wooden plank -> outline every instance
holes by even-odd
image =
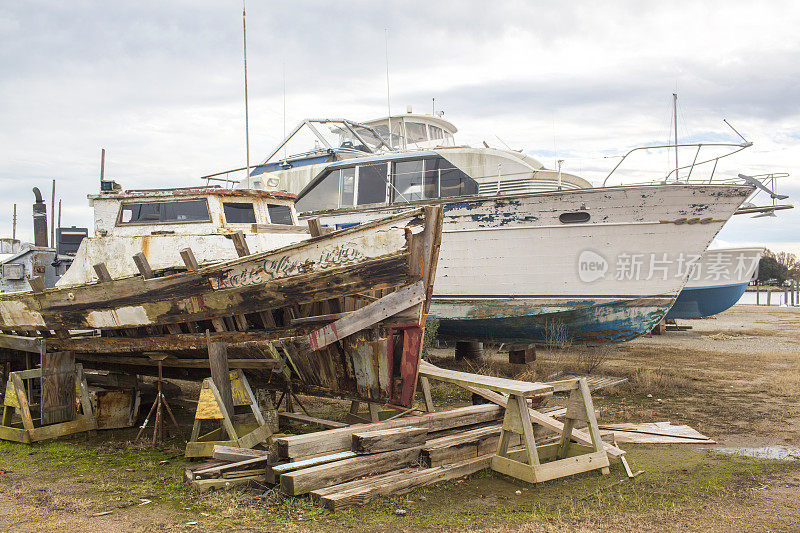
[[[326,322],[331,322],[348,316],[351,312],[346,312],[342,313],[335,313],[329,314],[295,318],[291,318],[291,325],[294,326],[304,324]]]
[[[485,427],[477,428],[429,440],[425,444],[421,453],[420,461],[424,466],[434,467],[453,463],[496,451],[500,435],[500,426],[494,425]],[[513,434],[509,440],[509,446],[517,446],[520,442],[519,436]]]
[[[219,479],[204,479],[192,481],[192,486],[196,489],[201,492],[212,490],[225,490],[254,482],[265,482],[267,477],[263,474],[255,474],[249,476],[232,479],[221,478]]]
[[[28,432],[32,432],[34,428],[25,388],[20,377],[17,373],[11,372],[10,377],[15,387],[19,407],[18,411],[22,419],[23,426]]]
[[[281,412],[278,417],[283,420],[300,422],[314,425],[322,427],[326,429],[348,427],[350,424],[317,418],[298,413],[293,413]]]
[[[41,381],[41,421],[43,425],[48,425],[73,420],[77,414],[76,409],[76,368],[74,354],[70,352],[42,352],[41,357],[42,366]]]
[[[476,473],[489,467],[491,462],[491,455],[485,455],[449,465],[430,469],[405,470],[400,472],[391,472],[382,476],[376,476],[368,479],[332,487],[325,492],[316,491],[312,493],[312,498],[316,498],[323,506],[332,511],[365,504],[377,498],[388,496],[394,496],[407,493],[418,488]],[[339,492],[328,492],[337,488]]]
[[[231,463],[216,466],[212,466],[202,469],[197,470],[193,473],[197,475],[215,476],[231,470],[248,470],[247,467],[251,467],[255,465],[263,467],[263,463],[268,462],[270,458],[267,456],[259,456]]]
[[[348,451],[345,451],[336,453],[307,459],[299,461],[289,462],[270,467],[274,474],[280,475],[294,470],[298,470],[345,459],[353,458],[357,456],[356,452]]]
[[[428,428],[424,427],[409,426],[405,427],[359,432],[352,435],[352,450],[357,453],[362,454],[368,454],[395,450],[422,445],[427,440]]]
[[[240,461],[256,457],[265,457],[269,455],[268,451],[249,449],[246,448],[215,445],[212,452],[214,459],[229,461]]]
[[[456,384],[482,388],[501,393],[529,397],[553,392],[552,386],[541,383],[535,383],[456,371],[439,368],[425,361],[420,361],[420,376]]]
[[[265,224],[261,223],[259,224],[252,224],[251,229],[252,233],[273,233],[306,234],[310,233],[308,227],[280,224]]]
[[[126,353],[176,351],[207,351],[207,340],[205,334],[195,333],[185,333],[177,335],[156,335],[135,338],[123,337],[76,337],[65,339],[48,339],[48,349],[66,351],[74,351],[82,354],[87,352],[95,354],[109,353],[113,354]],[[303,334],[301,330],[294,328],[284,328],[274,331],[256,331],[240,332],[232,331],[210,332],[211,342],[224,342],[228,344],[239,344],[252,343],[256,346],[265,347],[270,341],[279,340],[289,340]],[[37,343],[40,339],[29,338]],[[38,348],[34,351],[39,352]]]
[[[98,362],[102,362],[114,365],[148,366],[156,367],[158,362],[146,357],[111,356],[107,355],[77,354],[76,357],[82,361]],[[274,368],[278,363],[272,359],[253,359],[228,359],[228,365],[230,369],[261,369],[266,370]],[[194,359],[169,357],[162,362],[162,367],[169,368],[210,369],[210,363],[208,359]]]
[[[408,465],[418,460],[421,447],[410,448],[357,457],[311,467],[284,474],[280,477],[281,491],[288,495],[301,495],[317,489],[345,482],[364,475],[373,474],[379,474],[396,468]]]
[[[302,458],[352,449],[352,437],[354,433],[373,430],[412,426],[427,427],[431,432],[497,420],[503,416],[504,409],[497,405],[489,404],[482,405],[470,406],[416,416],[369,424],[362,424],[350,426],[346,428],[333,429],[309,434],[275,438],[276,446],[281,457],[290,458]]]
[[[564,424],[551,416],[544,414],[533,409],[527,408],[532,421],[562,435],[564,428]],[[503,407],[507,406],[509,399],[501,394],[488,390],[475,387],[468,387],[466,386],[462,388],[479,395],[496,404]],[[592,446],[591,436],[581,430],[573,429],[571,437],[581,444]],[[625,451],[608,443],[604,443],[605,451],[612,457],[619,458],[625,455]]]
[[[308,337],[312,350],[319,350],[341,339],[388,318],[426,299],[424,282],[416,282],[379,299],[316,331],[311,333]]]
[[[0,348],[22,351],[32,353],[40,353],[41,338],[37,337],[27,337],[16,335],[4,334],[0,334]]]
[[[229,415],[233,415],[234,409],[230,378],[230,371],[227,358],[227,345],[224,343],[210,343],[208,345],[208,354],[212,378],[219,392],[226,411]]]

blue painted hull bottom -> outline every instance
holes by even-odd
[[[628,341],[648,333],[662,320],[674,301],[670,298],[642,298],[596,302],[566,302],[560,306],[523,306],[511,307],[497,302],[493,313],[491,301],[469,302],[438,299],[434,296],[429,316],[439,319],[438,334],[444,337],[462,340],[515,343],[551,343],[559,339],[582,343],[615,343]],[[460,305],[470,305],[473,314],[477,314],[475,307],[480,306],[481,316],[452,318],[452,309]]]
[[[745,292],[748,283],[742,283],[713,287],[691,288],[684,288],[677,298],[675,303],[666,315],[666,319],[692,319],[710,316],[723,312],[733,306]]]

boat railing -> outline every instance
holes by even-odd
[[[666,184],[672,181],[682,183],[710,183],[714,178],[715,170],[720,159],[730,156],[752,146],[753,142],[745,141],[740,143],[695,143],[671,144],[634,147],[622,156],[603,181],[602,186],[607,186],[608,181],[631,154],[640,151],[663,150],[693,147],[697,149],[691,164],[674,167],[663,178],[653,181]],[[726,147],[731,149],[726,153],[698,161],[702,149],[712,147]],[[710,163],[714,163],[710,175],[706,178],[692,178],[693,171],[698,167]],[[686,177],[679,177],[679,171],[689,169]],[[718,180],[717,183],[723,183],[728,180]]]

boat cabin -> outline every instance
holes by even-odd
[[[88,196],[91,205],[94,209],[95,236],[128,236],[166,234],[195,234],[228,233],[238,231],[253,232],[253,225],[297,226],[297,218],[294,208],[294,195],[280,191],[234,190],[213,186],[170,189],[117,191]]]
[[[443,157],[434,152],[417,152],[389,156],[361,159],[332,164],[301,191],[297,205],[298,212],[308,212],[372,204],[393,204],[428,199],[470,195],[478,193],[478,183]]]
[[[295,196],[289,193],[276,191],[226,189],[219,186],[125,191],[113,182],[103,182],[114,184],[99,194],[89,196],[90,205],[94,208],[94,235],[81,241],[72,266],[58,282],[57,286],[75,285],[97,280],[94,264],[104,262],[112,278],[136,275],[138,271],[132,257],[140,252],[144,254],[153,270],[185,268],[179,252],[189,246],[200,265],[237,258],[231,235],[241,231],[251,253],[275,249],[310,238],[307,226],[300,226],[294,206]]]

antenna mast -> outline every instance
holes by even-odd
[[[385,30],[385,45],[386,67],[386,75],[387,97],[387,107],[388,113],[387,117],[388,123],[388,137],[390,148],[391,150],[393,144],[391,139],[392,135],[391,118],[390,95],[389,67],[388,40],[388,27]]]
[[[246,17],[245,0],[243,0],[243,45],[244,67],[244,85],[245,107],[245,118],[246,140],[246,157],[247,189],[251,189],[250,178],[250,158],[249,135],[249,120],[248,97],[247,72],[246,47]]]
[[[12,230],[12,239],[16,239],[16,235],[17,213],[17,206],[16,202],[13,206]]]
[[[678,171],[679,167],[678,160],[678,143],[677,120],[677,93],[673,93],[673,111],[674,133],[675,159],[675,180],[679,182]]]

